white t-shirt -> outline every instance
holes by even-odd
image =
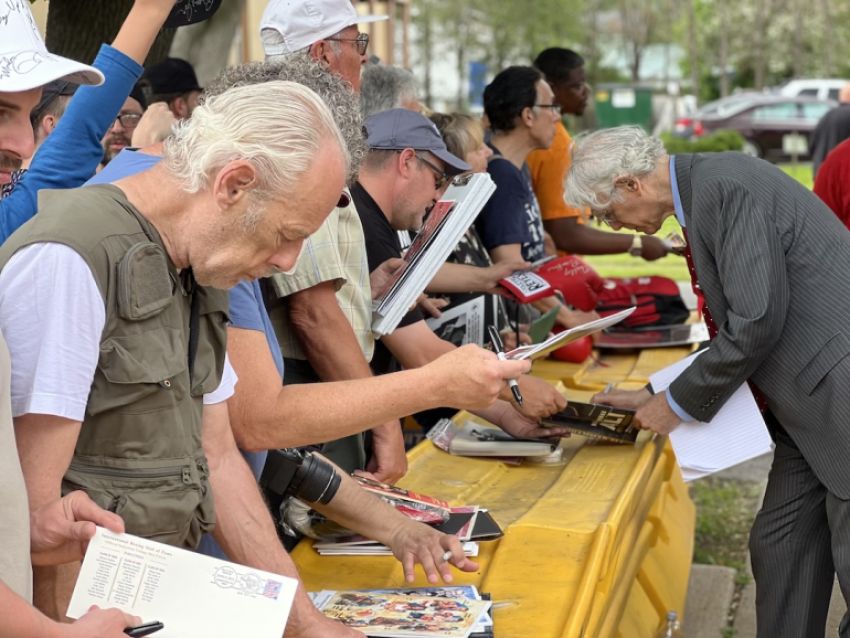
[[[31,413],[55,415],[82,422],[99,355],[100,343],[105,323],[104,303],[93,275],[85,260],[75,251],[66,245],[57,243],[37,243],[25,247],[14,254],[0,273],[0,330],[6,339],[12,360],[11,401],[13,417]],[[221,383],[215,391],[204,396],[204,404],[219,403],[231,397],[238,377],[226,357]]]

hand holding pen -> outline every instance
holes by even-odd
[[[490,339],[495,352],[497,356],[500,360],[508,360],[504,352],[504,347],[500,336],[497,330],[491,324],[488,328]],[[523,399],[516,379],[509,379],[507,382],[510,389],[516,402],[520,407],[523,403]]]

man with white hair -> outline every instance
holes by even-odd
[[[369,364],[374,352],[375,342],[371,331],[372,297],[362,227],[353,202],[335,209],[318,231],[305,242],[304,253],[291,276],[273,276],[269,282],[268,308],[285,362],[285,380],[287,384],[323,381],[340,381],[373,376]],[[301,2],[270,0],[261,20],[261,34],[267,62],[298,55],[307,56],[325,66],[348,83],[356,93],[360,91],[362,66],[366,61],[368,34],[359,32],[357,25],[385,20],[387,16],[359,16],[350,0],[305,0]],[[367,459],[362,433],[325,444],[322,451],[347,471],[368,469],[380,480],[394,482],[406,472],[407,464],[399,421],[394,419],[371,429],[372,455]]]
[[[7,338],[14,366],[12,409],[22,466],[32,506],[46,503],[73,487],[82,487],[101,505],[109,506],[124,518],[127,531],[179,546],[194,547],[203,532],[212,530],[228,553],[261,555],[266,570],[295,575],[294,566],[279,543],[249,550],[241,546],[259,523],[239,504],[219,502],[218,476],[245,488],[236,492],[245,502],[259,498],[250,469],[220,464],[217,454],[230,436],[225,401],[236,380],[224,354],[228,288],[242,279],[251,279],[293,267],[304,238],[316,229],[340,196],[350,160],[330,112],[311,90],[290,82],[270,82],[260,85],[235,88],[197,108],[166,143],[163,163],[112,184],[44,194],[38,215],[15,233],[0,250],[0,329]],[[321,616],[299,587],[286,632],[296,636],[361,636]],[[265,512],[261,502],[252,512]]]
[[[850,342],[846,328],[850,305],[850,235],[831,211],[807,189],[774,166],[736,152],[667,156],[660,141],[636,127],[619,127],[578,137],[565,189],[574,205],[587,206],[615,229],[628,228],[651,234],[657,232],[666,218],[675,215],[687,237],[687,256],[695,282],[705,295],[705,316],[712,338],[710,346],[664,391],[612,392],[594,397],[611,405],[637,408],[636,422],[657,433],[665,435],[684,421],[710,421],[742,383],[749,382],[764,411],[776,448],[763,504],[750,533],[750,547],[757,592],[758,637],[823,635],[835,572],[846,599],[850,590],[850,477],[845,469],[850,452],[850,394]],[[850,636],[850,621],[845,614],[839,635]]]
[[[390,65],[370,64],[363,70],[360,96],[361,100],[361,111],[364,119],[376,113],[395,108],[402,108],[418,112],[422,112],[422,105],[419,100],[415,77],[410,71],[404,68]]]
[[[80,558],[86,541],[94,534],[94,522],[119,532],[124,530],[120,518],[98,507],[83,492],[75,491],[58,500],[58,492],[29,509],[26,489],[15,444],[10,403],[10,360],[5,340],[0,335],[0,505],[4,511],[0,526],[3,549],[0,559],[0,608],[4,612],[0,630],[1,638],[21,638],[36,636],[119,638],[126,626],[137,624],[140,620],[115,610],[93,610],[74,624],[60,624],[50,620],[30,605],[32,594],[32,565],[54,565]],[[43,86],[55,81],[67,80],[90,85],[101,84],[104,78],[98,69],[48,52],[34,22],[28,4],[20,0],[9,0],[0,9],[0,185],[9,186],[13,173],[34,151],[34,137],[29,114],[41,98]],[[0,206],[5,220],[0,235],[21,222],[6,206]],[[143,42],[145,34],[138,34],[129,39],[116,38],[116,46]],[[142,3],[139,10],[151,10]],[[135,20],[143,17],[136,11]]]

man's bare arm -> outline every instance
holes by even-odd
[[[241,450],[260,450],[282,447],[296,447],[335,439],[364,430],[376,420],[384,421],[438,406],[477,408],[490,405],[505,384],[502,379],[525,372],[529,366],[526,362],[498,362],[492,354],[473,346],[456,349],[425,367],[381,376],[337,382],[282,386],[264,335],[256,330],[228,328],[228,352],[230,360],[240,380],[236,393],[228,402],[234,434]]]
[[[236,447],[230,427],[226,402],[204,406],[202,442],[210,469],[210,477],[216,509],[216,524],[214,536],[231,561],[298,579],[299,583],[285,633],[285,637],[336,638],[364,638],[361,634],[328,619],[317,610],[307,596],[294,564],[277,537],[273,522],[260,493],[250,469]]]
[[[313,368],[323,381],[332,381],[372,377],[372,372],[352,328],[337,302],[335,282],[328,281],[288,296],[290,322]],[[377,477],[383,480],[398,480],[406,471],[406,459],[398,420],[373,419],[371,425],[376,444],[374,450],[377,457],[376,464],[381,470]]]

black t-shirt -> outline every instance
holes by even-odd
[[[388,259],[401,257],[401,248],[397,232],[390,224],[387,218],[374,200],[357,181],[350,190],[353,200],[362,224],[365,240],[369,271],[371,272]],[[399,369],[398,363],[392,356],[388,349],[378,340],[376,344],[371,366],[375,374],[383,374]],[[399,328],[421,321],[424,317],[418,307],[404,315],[399,324]]]

